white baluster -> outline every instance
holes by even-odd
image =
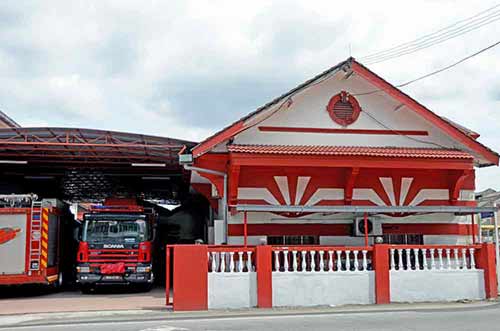
[[[316,263],[315,259],[316,251],[312,250],[314,251],[310,251],[311,255],[311,271],[314,272],[316,271]]]
[[[438,269],[441,270],[443,269],[443,258],[442,253],[443,249],[439,248],[437,249],[438,255],[438,261],[439,261],[438,265]]]
[[[454,269],[459,269],[459,264],[458,249],[456,248],[455,247],[453,251],[454,257]]]
[[[252,253],[251,251],[247,251],[247,271],[249,272],[253,271],[252,264],[252,258],[251,260]]]
[[[401,249],[397,249],[398,253],[398,269],[399,271],[404,270],[403,259],[403,250]]]
[[[341,251],[336,251],[337,259],[337,271],[342,271],[341,252],[342,253]]]
[[[242,272],[243,270],[243,258],[242,260],[243,253],[244,252],[240,251],[239,250],[238,255],[237,272]]]
[[[302,259],[301,264],[301,271],[304,272],[307,270],[306,256],[306,252],[305,251],[301,251],[301,255]]]
[[[278,272],[280,271],[279,253],[279,252],[280,251],[274,251],[275,261],[275,271]]]
[[[474,253],[475,249],[473,248],[469,248],[470,258],[470,266],[472,270],[475,270],[476,268]]]
[[[288,272],[289,270],[289,264],[288,257],[289,253],[286,249],[283,253],[284,255],[284,272]]]
[[[212,257],[211,264],[211,268],[212,272],[217,272],[216,259],[216,253],[214,252],[209,253],[211,254],[211,259]]]
[[[225,252],[221,252],[221,257],[220,270],[221,272],[225,272],[226,266]]]
[[[395,262],[394,255],[395,249],[390,249],[390,270],[395,270]],[[364,250],[363,252],[365,252]]]
[[[415,270],[418,271],[420,270],[420,266],[419,255],[418,257],[419,253],[419,249],[418,248],[414,248],[413,250],[415,259]]]
[[[234,252],[229,252],[230,256],[229,267],[229,272],[234,272]]]
[[[350,271],[351,264],[350,263],[350,255],[351,251],[350,250],[346,250],[348,251],[345,251],[346,257],[346,271]]]
[[[294,272],[298,271],[297,264],[297,251],[293,250],[295,251],[292,251],[292,255],[293,259],[292,264],[292,271]]]
[[[324,251],[320,250],[319,253],[319,257],[320,261],[319,266],[319,270],[320,272],[324,272]]]
[[[333,268],[333,251],[329,250],[331,251],[328,251],[329,260],[328,263],[328,271],[334,271]]]
[[[359,270],[359,266],[358,255],[359,252],[356,250],[353,251],[354,257],[354,270],[357,271]]]
[[[411,272],[412,268],[411,258],[410,249],[408,248],[406,249],[405,250],[407,263],[406,268],[406,270],[410,270]]]
[[[450,249],[448,248],[444,251],[446,251],[446,259],[447,261],[446,265],[446,269],[450,269],[451,267],[450,251]]]
[[[430,250],[431,263],[430,266],[430,270],[432,270],[436,269],[435,258],[434,259],[435,250],[436,249],[432,248]]]
[[[467,260],[466,254],[467,252],[466,248],[462,248],[461,250],[462,256],[462,264],[461,268],[465,270],[468,269]]]
[[[423,270],[425,270],[429,269],[427,258],[427,250],[426,248],[422,248],[423,266]]]
[[[362,265],[363,271],[367,271],[367,250],[362,250]],[[395,262],[393,261],[392,261],[393,263]]]

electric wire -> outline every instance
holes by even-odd
[[[409,42],[408,42],[359,58],[368,64],[372,64],[382,62],[397,57],[413,53],[422,49],[424,49],[457,37],[474,30],[478,29],[483,26],[487,25],[500,20],[500,10],[492,11],[500,6],[500,3],[472,16],[454,23],[435,32],[423,36]],[[487,16],[483,14],[488,13]],[[494,11],[491,13],[487,12]]]

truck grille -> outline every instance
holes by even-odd
[[[92,248],[89,252],[89,262],[137,262],[139,254],[138,250],[128,249],[106,249],[92,250]]]

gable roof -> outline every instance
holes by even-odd
[[[18,128],[21,126],[6,114],[2,111],[0,109],[0,127],[5,127]]]
[[[347,72],[351,70],[365,79],[375,86],[377,90],[368,93],[382,92],[386,93],[417,113],[425,119],[438,127],[442,130],[449,136],[458,141],[472,151],[487,161],[479,164],[481,166],[499,165],[499,155],[495,152],[474,139],[479,135],[455,123],[436,114],[361,64],[351,57],[346,60],[341,62],[264,105],[201,142],[191,149],[194,158],[198,157],[209,151],[217,145],[233,137],[237,134],[253,126],[254,125],[247,125],[249,121],[282,101],[281,105],[274,111],[278,111],[292,96],[310,86],[317,83],[323,78],[327,79],[330,74],[342,69]]]

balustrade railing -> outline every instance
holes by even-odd
[[[438,270],[453,270],[457,271],[472,270],[476,269],[475,252],[481,246],[453,246],[431,245],[407,246],[409,245],[396,245],[390,247],[390,271],[415,271]]]
[[[372,248],[368,247],[346,247],[324,246],[311,247],[297,246],[288,246],[284,247],[272,246],[273,253],[272,260],[273,272],[355,272],[372,270]]]
[[[230,246],[226,247],[208,247],[208,272],[223,273],[238,273],[255,271],[255,266],[254,259],[255,248],[251,247],[239,247]]]

